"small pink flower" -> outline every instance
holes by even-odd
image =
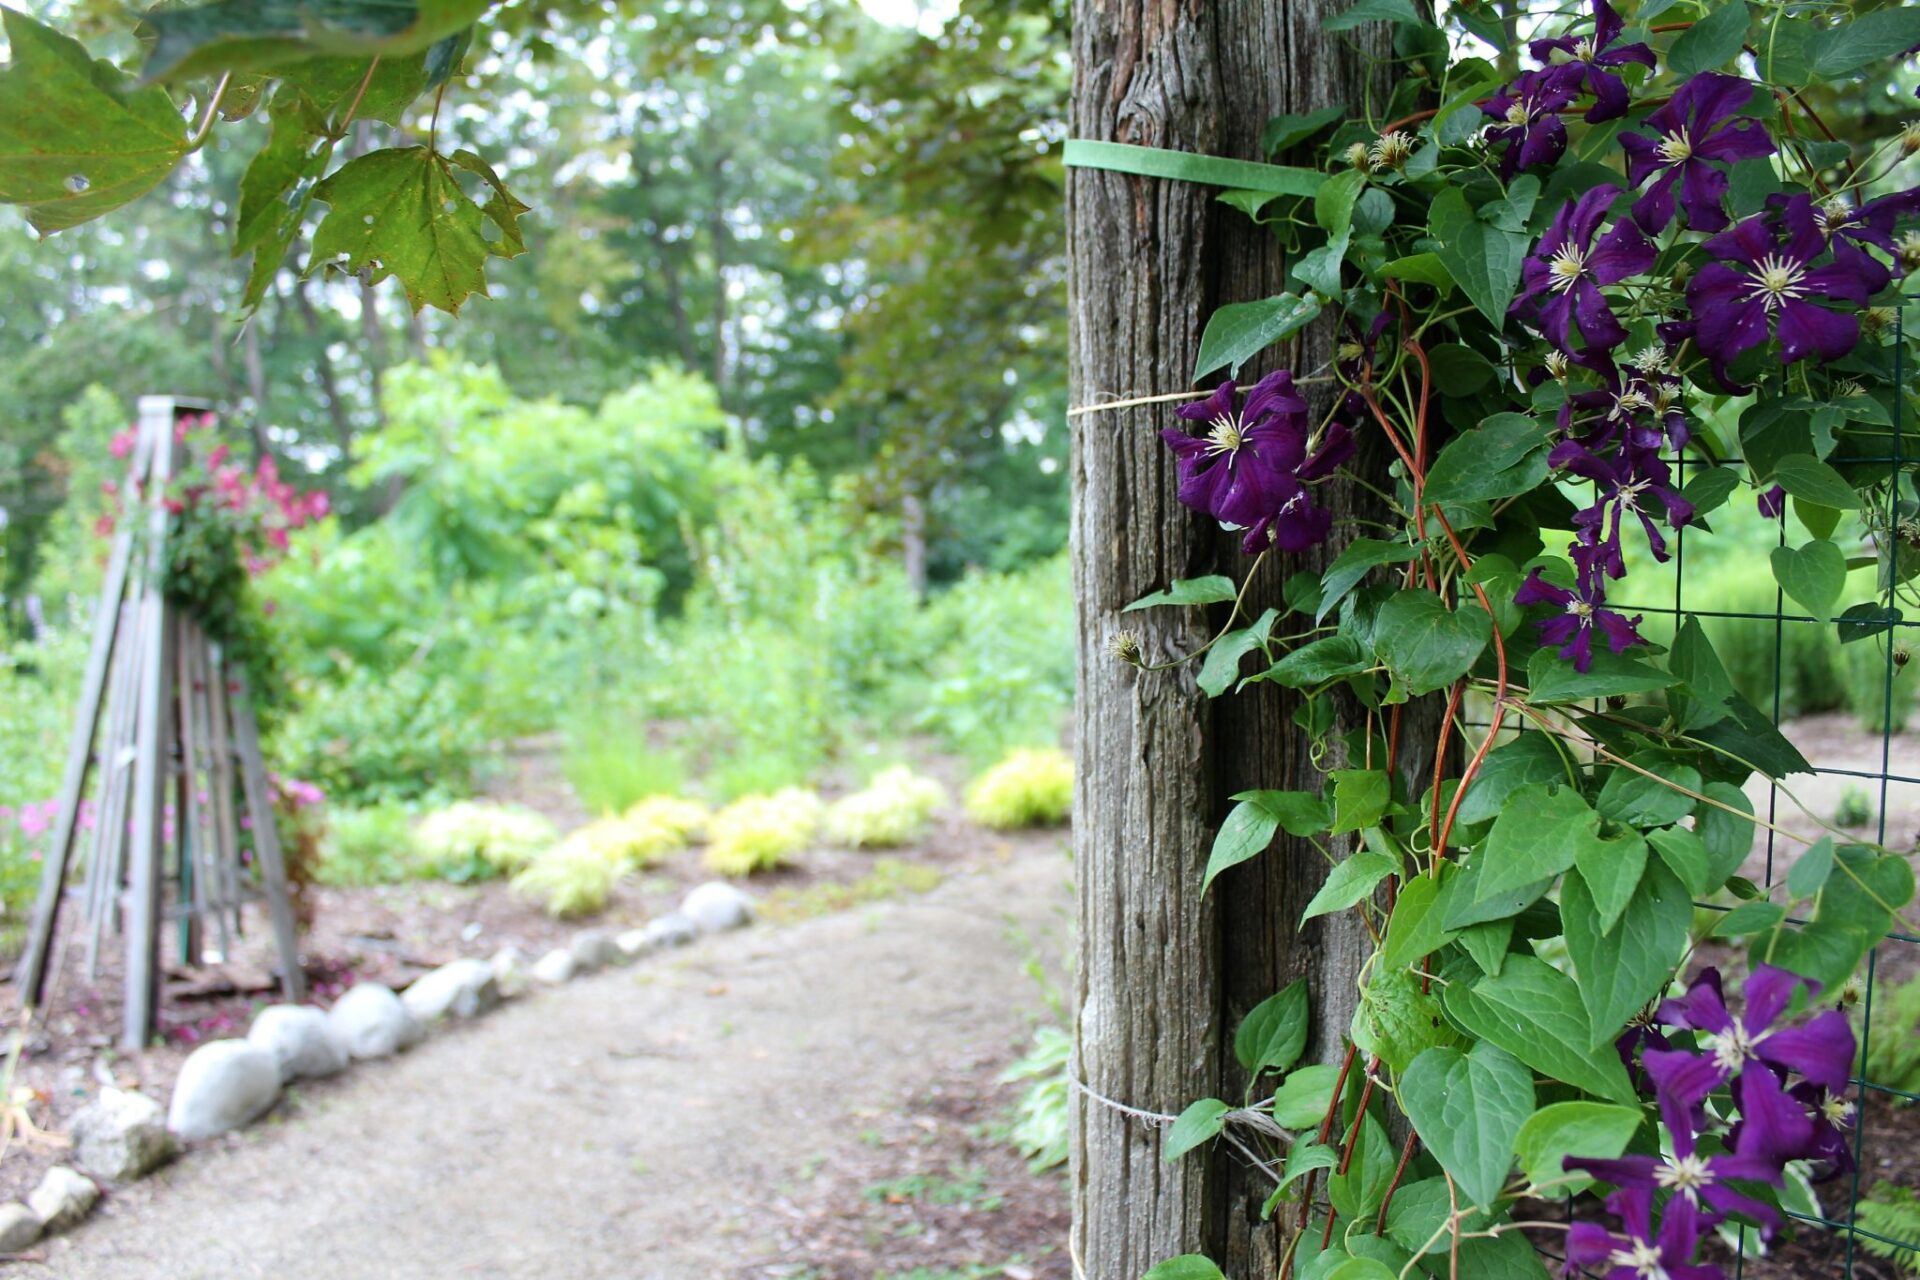
[[[110,442],[110,452],[115,459],[123,459],[130,455],[136,442],[136,428],[130,427],[115,435]]]

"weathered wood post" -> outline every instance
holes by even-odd
[[[1080,904],[1076,1070],[1090,1090],[1127,1106],[1172,1113],[1199,1096],[1238,1097],[1242,1084],[1229,1034],[1249,1007],[1306,973],[1316,1010],[1311,1055],[1333,1056],[1352,1016],[1356,974],[1366,952],[1358,923],[1343,915],[1293,927],[1324,874],[1324,862],[1309,844],[1283,837],[1268,855],[1227,874],[1203,901],[1199,875],[1231,793],[1250,787],[1321,789],[1291,715],[1296,698],[1270,686],[1210,704],[1194,687],[1191,669],[1146,674],[1108,655],[1123,605],[1178,578],[1247,570],[1237,541],[1176,504],[1174,462],[1156,433],[1174,420],[1165,405],[1077,417],[1072,456],[1074,584],[1079,611],[1075,846]],[[1336,38],[1320,31],[1340,0],[1075,0],[1073,136],[1256,160],[1268,117],[1362,99],[1368,51],[1385,53],[1384,23]],[[1283,259],[1271,235],[1192,184],[1076,168],[1069,175],[1071,382],[1073,404],[1188,389],[1202,326],[1213,307],[1285,291]],[[1158,1261],[1185,1252],[1208,1252],[1237,1280],[1275,1274],[1278,1234],[1258,1217],[1267,1189],[1225,1148],[1166,1164],[1158,1132],[1076,1090],[1072,1131],[1073,1251],[1089,1280],[1135,1280]],[[1155,661],[1205,641],[1221,611],[1162,609],[1126,617]],[[1301,335],[1275,363],[1312,371],[1328,363],[1336,336],[1324,321]],[[1255,613],[1275,598],[1287,573],[1326,563],[1322,555],[1266,567],[1251,597]],[[1324,494],[1338,515],[1364,512],[1373,500],[1357,487],[1336,481]],[[1385,469],[1364,447],[1356,467]]]

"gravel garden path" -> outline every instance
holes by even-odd
[[[86,1225],[46,1243],[47,1261],[8,1267],[7,1275],[68,1280],[236,1280],[399,1280],[480,1277],[677,1280],[713,1277],[774,1250],[776,1189],[858,1142],[856,1109],[885,1103],[959,1057],[1022,1040],[1041,999],[1023,967],[1032,955],[1052,963],[1064,950],[1072,900],[1059,837],[1016,839],[982,869],[955,876],[932,892],[779,927],[760,926],[520,998],[478,1022],[441,1031],[401,1058],[361,1065],[339,1082],[302,1085],[290,1108],[227,1144],[213,1144],[113,1196]]]

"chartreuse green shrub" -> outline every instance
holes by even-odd
[[[850,848],[889,848],[909,843],[924,833],[934,813],[947,799],[945,790],[938,782],[915,773],[908,766],[895,766],[879,772],[868,786],[833,803],[826,811],[825,826],[828,839]]]
[[[608,816],[594,821],[568,834],[563,843],[585,856],[598,857],[623,871],[655,866],[687,845],[686,837],[677,827],[656,821],[634,821],[624,816]]]
[[[512,879],[513,891],[537,903],[551,916],[567,918],[590,914],[603,909],[613,888],[626,871],[627,863],[619,849],[610,849],[595,836],[580,837],[580,831],[541,855]]]
[[[558,831],[548,819],[524,806],[478,801],[460,801],[425,814],[412,831],[412,853],[427,875],[459,881],[517,872],[560,839]]]
[[[708,807],[697,801],[674,795],[656,794],[647,796],[630,805],[621,816],[624,821],[635,826],[655,828],[670,832],[684,845],[702,838],[712,815]]]
[[[708,827],[708,842],[702,858],[707,868],[727,876],[743,876],[784,865],[813,841],[819,829],[823,806],[815,793],[799,788],[788,788],[774,793],[744,796],[714,813]]]
[[[1057,748],[1017,749],[973,781],[966,790],[965,801],[966,812],[974,821],[995,830],[1007,830],[1065,822],[1071,810],[1074,772],[1071,756]]]

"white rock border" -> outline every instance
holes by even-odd
[[[695,941],[696,937],[743,928],[754,920],[753,900],[732,883],[717,879],[695,886],[683,899],[679,909],[612,937],[598,929],[583,930],[531,966],[532,984],[517,948],[504,948],[490,960],[458,959],[416,980],[436,996],[430,1002],[417,995],[410,1001],[380,983],[358,983],[338,1000],[398,1014],[409,1025],[388,1027],[394,1034],[371,1037],[383,1044],[362,1043],[356,1052],[347,1028],[315,1006],[266,1005],[254,1018],[285,1022],[307,1007],[328,1021],[342,1057],[351,1052],[350,1063],[406,1051],[439,1025],[479,1017],[543,984],[556,985]],[[47,1235],[71,1229],[91,1213],[103,1194],[94,1179],[65,1164],[51,1167],[25,1202],[0,1202],[0,1259],[21,1253]],[[187,1061],[248,1060],[238,1074],[252,1094],[238,1109],[247,1118],[218,1132],[181,1134],[173,1123],[167,1127],[174,1138],[198,1142],[246,1128],[273,1110],[279,1099],[283,1076],[298,1077],[323,1073],[289,1068],[271,1047],[282,1028],[262,1027],[263,1035],[214,1041],[199,1046]],[[120,1106],[158,1113],[161,1105],[136,1092],[113,1089]],[[457,990],[460,996],[442,1001],[440,987]],[[274,1083],[269,1097],[265,1082],[269,1075]],[[170,1098],[169,1120],[176,1112]]]

